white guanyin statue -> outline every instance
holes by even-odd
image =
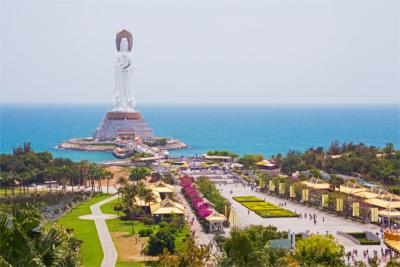
[[[114,105],[113,112],[135,112],[135,100],[132,94],[133,90],[133,62],[130,57],[130,53],[132,49],[132,36],[130,32],[123,30],[117,34],[116,39],[116,44],[118,53],[116,62],[115,67],[115,93],[112,101]]]

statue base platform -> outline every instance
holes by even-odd
[[[141,116],[140,112],[108,112],[93,133],[93,138],[100,141],[111,140],[121,135],[125,135],[130,134],[141,137],[145,139],[150,139],[154,137],[152,129],[148,126],[145,120]]]

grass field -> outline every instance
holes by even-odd
[[[118,198],[113,200],[101,206],[100,208],[102,212],[102,213],[107,214],[111,214],[118,215],[118,212],[114,210],[114,206],[118,203],[118,200],[121,204],[121,197]]]
[[[234,201],[235,200],[247,208],[253,211],[260,216],[264,218],[270,218],[291,217],[296,217],[299,215],[298,214],[275,205],[265,201],[257,197],[253,196],[242,196],[240,197],[233,197]]]
[[[46,227],[49,227],[54,224],[63,226],[67,228],[73,229],[74,236],[80,240],[82,240],[81,249],[80,253],[82,266],[93,267],[100,266],[101,262],[103,258],[103,253],[102,249],[95,225],[94,221],[90,220],[83,220],[79,219],[79,216],[89,214],[91,213],[90,206],[111,196],[109,195],[104,194],[100,195],[97,195],[93,197],[81,204],[74,208],[69,212],[64,215],[57,220],[51,223]]]

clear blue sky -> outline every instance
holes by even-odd
[[[300,103],[324,104],[329,103],[374,103],[379,104],[400,103],[400,1],[329,1],[325,0],[259,1],[216,0],[212,1],[80,1],[0,0],[0,85],[2,102],[110,102],[114,86],[113,65],[116,56],[114,40],[116,31],[126,28],[134,34],[135,95],[137,103],[279,103],[283,104]]]

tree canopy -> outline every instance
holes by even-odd
[[[345,266],[343,259],[345,254],[343,246],[335,242],[333,235],[311,235],[310,237],[300,240],[296,243],[296,247],[293,253],[294,258],[301,262],[305,266]]]

